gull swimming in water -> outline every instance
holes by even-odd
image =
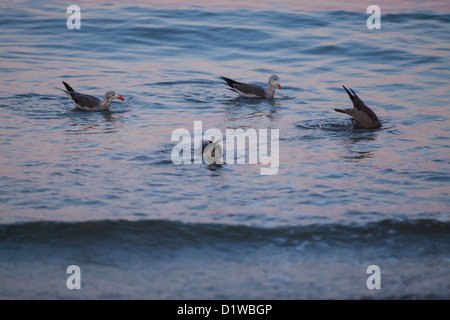
[[[96,97],[90,95],[84,94],[77,92],[65,82],[63,80],[62,82],[67,90],[67,91],[62,89],[58,89],[70,95],[75,104],[76,108],[81,109],[87,111],[92,111],[109,110],[111,104],[114,98],[124,101],[124,98],[118,95],[114,91],[110,91],[105,94],[103,100],[101,100]]]
[[[237,93],[242,97],[257,98],[266,98],[271,99],[274,97],[276,86],[281,90],[281,86],[279,83],[279,79],[277,75],[272,75],[269,79],[267,89],[260,86],[252,84],[241,83],[225,77],[221,77],[226,83],[230,88],[228,89]]]
[[[202,156],[204,161],[208,164],[210,165],[215,163],[218,164],[223,164],[223,150],[221,145],[222,139],[219,139],[215,141],[203,139],[201,141],[201,145],[197,152],[197,155]]]

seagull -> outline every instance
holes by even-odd
[[[81,109],[86,111],[90,111],[109,110],[111,104],[114,98],[124,101],[124,98],[118,95],[114,91],[110,91],[105,94],[103,100],[101,100],[96,97],[89,95],[76,92],[73,88],[69,86],[66,82],[62,81],[67,91],[62,89],[58,89],[70,95],[75,104],[76,108]]]
[[[257,98],[264,98],[273,99],[275,92],[275,84],[280,90],[281,88],[278,76],[272,75],[269,79],[267,88],[266,89],[260,86],[252,84],[240,83],[228,78],[222,76],[221,79],[223,79],[230,88],[228,89],[237,93],[242,97]]]
[[[333,109],[337,112],[344,113],[352,117],[352,121],[355,127],[361,129],[373,129],[380,128],[381,124],[378,118],[374,112],[367,106],[364,103],[352,89],[350,88],[352,95],[347,88],[343,86],[350,98],[353,103],[354,108],[348,109]]]
[[[201,148],[200,147],[198,151],[199,153],[201,149],[201,157],[202,155],[204,161],[210,165],[215,163],[218,164],[222,164],[223,162],[223,151],[221,145],[218,143],[223,140],[221,139],[215,141],[203,139],[201,141]]]

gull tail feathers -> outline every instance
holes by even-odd
[[[65,82],[63,80],[62,82],[69,93],[70,92],[74,92],[76,91]]]

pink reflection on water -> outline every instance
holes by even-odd
[[[407,0],[394,1],[390,0],[379,0],[375,2],[371,0],[341,2],[337,2],[328,0],[308,0],[304,1],[292,0],[258,0],[236,1],[206,0],[174,0],[160,1],[152,0],[148,1],[144,0],[135,0],[129,3],[117,4],[110,4],[126,7],[130,6],[151,7],[158,9],[183,10],[198,7],[207,8],[213,10],[242,10],[265,11],[279,10],[280,11],[346,11],[366,13],[367,7],[371,5],[378,5],[381,9],[381,13],[395,13],[421,11],[436,11],[441,13],[450,12],[450,2],[446,0],[431,1]],[[81,5],[86,4],[92,4],[105,5],[105,1],[91,1],[81,0],[77,2]]]

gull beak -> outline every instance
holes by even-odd
[[[116,98],[122,101],[124,101],[124,98],[121,96],[117,96],[116,94]]]
[[[278,82],[277,85],[280,90],[281,88],[281,86]]]

